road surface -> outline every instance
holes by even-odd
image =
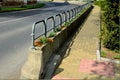
[[[3,79],[19,79],[20,75],[20,70],[24,63],[27,58],[28,53],[31,43],[31,38],[30,33],[31,35],[32,26],[33,22],[44,19],[49,16],[57,14],[70,9],[79,5],[64,5],[63,3],[61,7],[60,5],[62,4],[53,3],[55,4],[51,3],[53,4],[48,4],[48,6],[43,8],[38,9],[34,9],[30,10],[10,12],[4,13],[0,13],[0,80]],[[55,6],[58,5],[60,6]]]

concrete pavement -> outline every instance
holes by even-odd
[[[104,80],[102,79],[106,80],[110,79],[114,80],[115,75],[114,71],[114,67],[112,63],[100,61],[97,61],[96,51],[98,50],[98,44],[99,40],[98,38],[100,23],[100,8],[98,6],[94,6],[94,8],[87,19],[86,19],[85,23],[81,26],[80,26],[81,28],[76,34],[71,44],[67,50],[63,60],[62,62],[56,71],[52,79],[59,80],[67,79],[68,80],[73,80],[77,79],[81,80],[85,79],[85,80],[89,79],[90,80]]]

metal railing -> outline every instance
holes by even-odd
[[[65,24],[67,22],[68,22],[74,18],[76,18],[77,14],[79,13],[86,8],[87,8],[92,4],[87,3],[81,6],[76,7],[72,9],[66,11],[58,14],[54,16],[52,16],[48,18],[47,18],[44,20],[38,21],[33,23],[32,30],[32,35],[31,33],[32,39],[32,48],[36,48],[35,47],[34,41],[41,36],[43,36],[47,37],[48,33],[51,31],[55,31],[56,28],[61,26]],[[37,33],[36,30],[37,27],[40,27],[38,28],[43,27],[43,31],[42,29],[43,33],[40,33],[36,36]],[[39,24],[41,23],[44,25],[42,26],[37,26],[35,25]],[[52,23],[48,22],[51,20],[52,20]],[[58,20],[57,17],[59,18],[59,22],[56,20]],[[49,23],[51,24],[48,24]]]

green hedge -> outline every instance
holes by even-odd
[[[119,0],[104,0],[105,3],[100,3],[104,6],[101,6],[103,11],[102,18],[103,22],[102,31],[102,39],[104,46],[112,50],[114,50],[120,53],[119,50],[120,52],[120,27],[119,20],[120,16],[119,9],[120,11],[119,7],[120,9],[119,4]]]
[[[100,6],[102,11],[103,10],[104,10],[106,4],[107,4],[105,0],[101,0],[97,1],[94,1],[94,4]]]

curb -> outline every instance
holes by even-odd
[[[104,61],[112,62],[115,63],[120,64],[120,60],[115,60],[107,58],[100,57],[102,58],[99,58]]]

